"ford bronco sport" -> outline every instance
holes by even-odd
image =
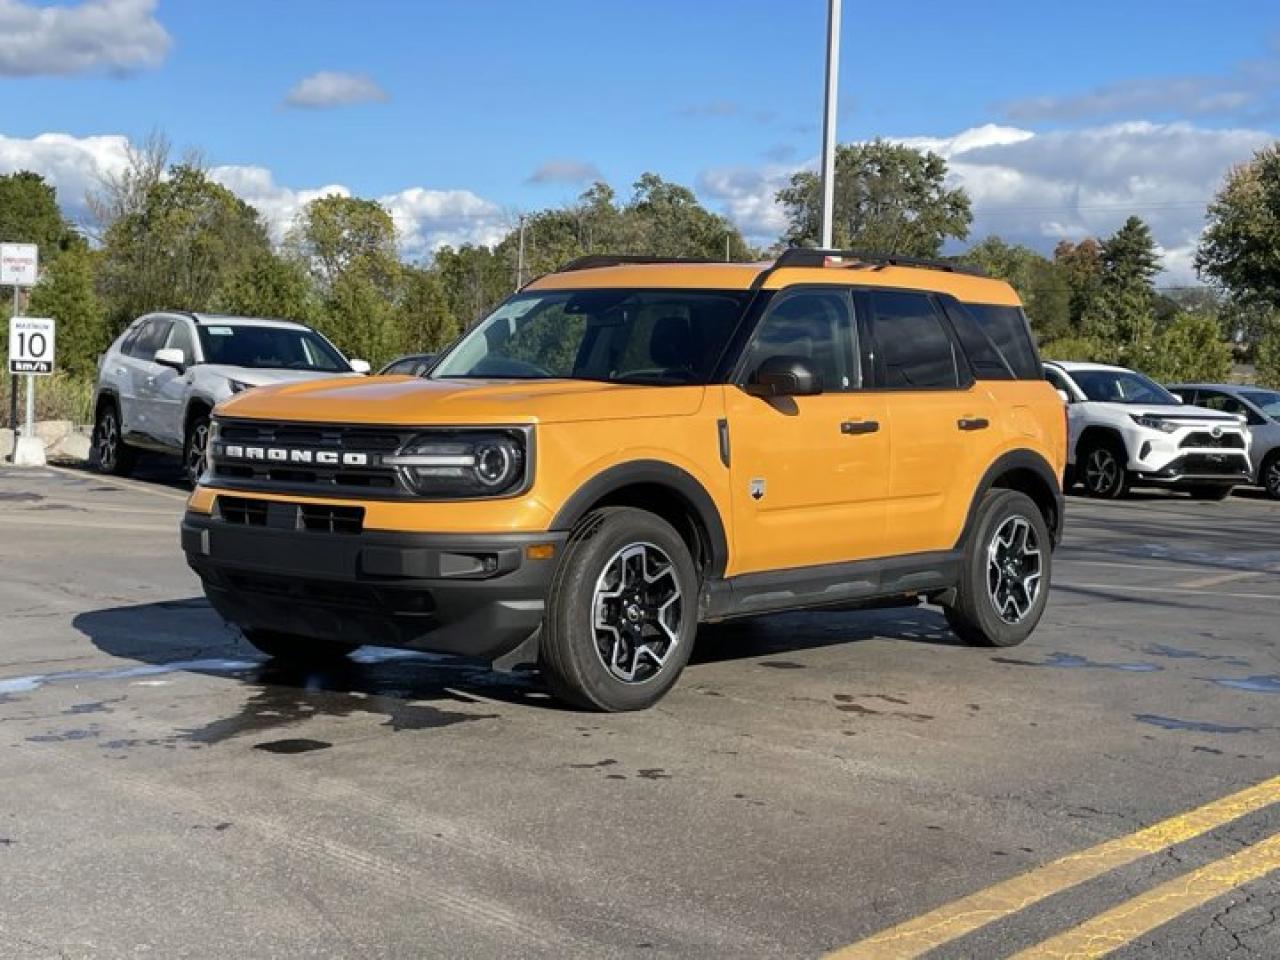
[[[1009,286],[942,262],[793,249],[769,265],[591,256],[527,284],[444,352],[427,375],[266,386],[225,400],[214,412],[207,468],[182,524],[182,544],[214,607],[268,655],[305,660],[339,656],[367,643],[479,657],[502,667],[539,664],[554,694],[585,708],[623,711],[650,706],[672,686],[688,660],[698,624],[785,610],[927,600],[941,605],[954,632],[969,643],[1004,646],[1020,643],[1038,623],[1047,601],[1052,549],[1061,533],[1066,442],[1063,404],[1046,380],[1017,297]]]

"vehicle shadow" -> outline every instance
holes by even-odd
[[[464,659],[382,648],[362,648],[351,658],[315,666],[297,666],[270,660],[257,652],[200,597],[181,600],[116,607],[86,612],[75,617],[72,624],[106,655],[136,663],[95,673],[101,679],[151,677],[172,673],[197,673],[239,684],[250,694],[234,713],[208,717],[203,723],[182,731],[182,740],[203,744],[290,727],[316,716],[344,717],[360,713],[380,716],[391,731],[422,730],[495,717],[493,702],[562,709],[530,675],[493,673],[484,664]],[[455,709],[478,704],[489,710]]]

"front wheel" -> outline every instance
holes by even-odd
[[[659,700],[675,683],[688,660],[696,632],[699,580],[689,549],[677,532],[658,516],[635,508],[613,507],[593,511],[574,529],[549,591],[540,649],[543,672],[554,695],[581,708],[612,712],[645,709]]]
[[[276,660],[298,665],[321,664],[342,660],[359,648],[359,645],[323,640],[266,630],[247,629],[242,631],[246,640],[259,651]]]
[[[966,545],[954,603],[945,608],[946,620],[958,637],[971,645],[1005,647],[1020,644],[1037,626],[1047,603],[1051,569],[1051,533],[1036,503],[1023,493],[1001,488],[986,493],[979,507],[970,539]]]
[[[200,415],[193,419],[186,432],[183,455],[186,478],[192,489],[197,486],[206,466],[206,454],[210,430],[210,421],[208,416]]]
[[[1128,489],[1129,477],[1125,464],[1126,456],[1122,448],[1117,445],[1102,443],[1087,448],[1082,456],[1083,468],[1081,478],[1089,496],[1100,499],[1118,499],[1124,496]]]
[[[1280,500],[1280,451],[1273,451],[1266,458],[1260,471],[1260,481],[1268,497],[1274,500]]]

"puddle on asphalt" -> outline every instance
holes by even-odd
[[[991,657],[992,662],[1014,665],[1034,667],[1050,667],[1117,670],[1127,672],[1154,672],[1164,670],[1160,665],[1143,662],[1106,662],[1094,661],[1079,655],[1055,652],[1042,661],[1035,661],[1003,657]]]
[[[28,492],[18,492],[0,491],[0,502],[34,502],[43,501],[45,498],[41,495]]]
[[[1201,678],[1218,685],[1232,689],[1263,693],[1280,694],[1280,675],[1260,675],[1246,678]]]
[[[1192,659],[1217,662],[1232,666],[1248,667],[1248,662],[1239,657],[1222,654],[1209,654],[1198,651],[1175,648],[1164,644],[1150,644],[1143,647],[1142,651],[1150,655],[1163,657],[1171,659]]]
[[[1135,714],[1134,719],[1142,723],[1156,726],[1166,730],[1181,731],[1188,731],[1213,734],[1255,733],[1260,732],[1261,728],[1253,726],[1245,726],[1227,725],[1201,721],[1193,721],[1148,714]]]
[[[294,738],[259,743],[254,745],[255,750],[278,754],[291,755],[327,749],[334,745],[330,742],[312,739],[300,738]]]
[[[76,683],[107,680],[128,680],[185,671],[234,674],[250,670],[258,666],[258,661],[212,658],[100,670],[72,671],[24,676],[0,679],[0,695],[32,692],[48,685],[71,682]]]

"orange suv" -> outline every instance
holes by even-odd
[[[786,610],[925,600],[941,605],[954,632],[974,644],[1017,645],[1036,627],[1047,601],[1052,550],[1062,530],[1065,426],[1062,402],[1046,380],[1017,296],[1009,286],[944,262],[797,248],[770,264],[737,264],[591,255],[530,283],[467,332],[423,376],[321,381],[257,388],[222,402],[214,413],[207,468],[182,524],[182,544],[214,607],[266,654],[298,660],[340,656],[365,643],[482,657],[500,668],[537,664],[557,695],[583,707],[616,711],[648,707],[672,687],[688,659],[699,624]]]

